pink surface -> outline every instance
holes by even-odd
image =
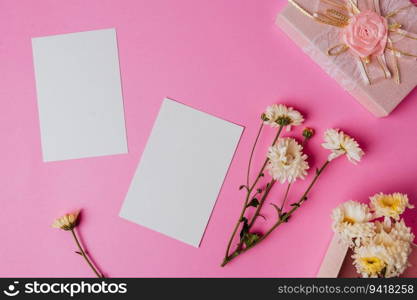
[[[0,276],[93,276],[91,272],[78,255],[69,234],[49,227],[53,219],[69,210],[82,208],[84,217],[79,229],[87,248],[107,276],[163,276],[276,277],[315,276],[332,235],[329,216],[333,207],[349,199],[365,200],[372,193],[400,191],[408,193],[413,203],[417,205],[416,164],[417,91],[413,92],[389,118],[377,119],[360,106],[299,49],[274,23],[276,15],[287,1],[269,0],[216,0],[206,1],[184,0],[169,1],[63,0],[0,0],[0,141],[0,202]],[[200,248],[194,248],[119,218],[118,214],[163,97],[170,97],[201,110],[245,126],[245,131],[222,189]],[[50,163],[42,162],[30,37],[116,27],[118,38],[129,148],[130,154]],[[327,152],[320,148],[322,132],[328,127],[339,127],[357,137],[367,153],[361,165],[353,166],[344,159],[334,161],[311,195],[310,200],[290,221],[261,245],[243,255],[224,268],[219,267],[229,235],[240,210],[243,194],[237,187],[244,182],[249,149],[258,128],[259,116],[267,105],[280,102],[290,104],[301,110],[307,118],[306,125],[316,128],[318,134],[308,146],[307,151],[313,158],[310,164],[317,164],[325,159]],[[416,210],[406,217],[417,231]],[[259,165],[266,149],[266,143],[262,143],[256,161]],[[278,186],[274,197],[276,202],[284,189]],[[274,132],[267,130],[262,138],[270,140]],[[265,214],[270,220],[276,216],[271,208]],[[308,182],[301,182],[294,191],[299,192]]]

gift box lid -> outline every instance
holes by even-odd
[[[411,57],[407,58],[397,58],[400,75],[401,83],[397,84],[393,78],[387,79],[380,77],[371,79],[371,85],[367,84],[361,79],[356,57],[352,54],[350,50],[338,56],[329,56],[327,52],[331,47],[341,43],[341,28],[339,28],[318,22],[302,13],[299,9],[289,2],[288,4],[277,17],[277,25],[285,32],[315,61],[362,105],[377,117],[388,116],[394,109],[413,89],[417,84],[417,60]],[[417,32],[417,7],[409,7],[409,12],[402,14],[395,19],[396,22],[404,24],[410,30]],[[382,11],[392,10],[411,3],[407,0],[391,1],[387,0],[380,0]],[[307,11],[312,12],[316,11],[320,0],[295,0],[298,5]],[[395,67],[388,62],[392,51],[386,50],[388,69]],[[412,42],[417,46],[417,40]],[[417,47],[415,53],[417,54]]]

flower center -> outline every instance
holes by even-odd
[[[392,197],[386,196],[388,197],[383,197],[380,201],[381,206],[388,209],[395,211],[397,211],[399,202]]]
[[[344,223],[348,223],[348,224],[352,225],[356,223],[356,221],[352,218],[345,216],[343,220]]]
[[[366,27],[364,28],[362,28],[361,32],[361,36],[364,38],[368,38],[370,36],[370,32],[368,28]]]
[[[289,117],[285,115],[281,116],[279,116],[276,121],[277,124],[282,126],[286,126],[291,124],[292,123],[292,119]]]
[[[362,268],[367,274],[372,275],[377,275],[381,273],[385,267],[386,265],[384,261],[377,257],[365,257],[360,259],[362,260],[360,261]]]
[[[288,166],[291,165],[295,158],[292,154],[287,153],[287,154],[284,155],[281,161],[284,166]]]

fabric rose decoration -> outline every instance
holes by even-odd
[[[343,33],[343,40],[357,56],[364,58],[373,55],[380,55],[384,53],[388,37],[388,23],[386,19],[373,11],[364,11],[352,17],[349,24],[345,29]]]

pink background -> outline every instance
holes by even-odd
[[[413,92],[392,115],[378,120],[360,106],[299,49],[274,24],[275,17],[286,2],[281,0],[151,0],[37,0],[0,0],[0,138],[1,142],[0,153],[0,276],[94,276],[81,258],[73,252],[75,248],[70,234],[50,227],[54,218],[73,209],[83,209],[80,233],[87,248],[106,276],[143,276],[276,277],[315,276],[332,235],[329,214],[336,205],[350,199],[365,201],[373,192],[407,192],[415,205],[417,194],[415,158],[417,154],[417,91]],[[170,97],[201,110],[245,126],[245,130],[199,249],[187,245],[117,217],[136,166],[140,158],[163,97]],[[50,163],[42,162],[31,45],[31,37],[107,28],[117,29],[129,148],[130,154]],[[250,146],[255,136],[263,109],[271,103],[287,103],[302,111],[307,119],[306,125],[315,128],[319,134],[308,144],[306,151],[313,158],[309,161],[313,167],[322,162],[328,153],[320,147],[323,131],[329,127],[340,127],[357,138],[367,153],[361,165],[355,166],[342,159],[333,162],[312,193],[310,199],[289,222],[259,246],[238,258],[225,268],[219,268],[227,241],[240,210],[244,195],[237,187],[244,182]],[[273,134],[272,130],[266,130],[255,161],[259,166]],[[284,187],[277,186],[271,200],[279,201]],[[407,221],[417,230],[415,211],[407,216]],[[294,199],[306,185],[307,181],[296,184]],[[267,205],[265,215],[271,221],[276,213]]]

